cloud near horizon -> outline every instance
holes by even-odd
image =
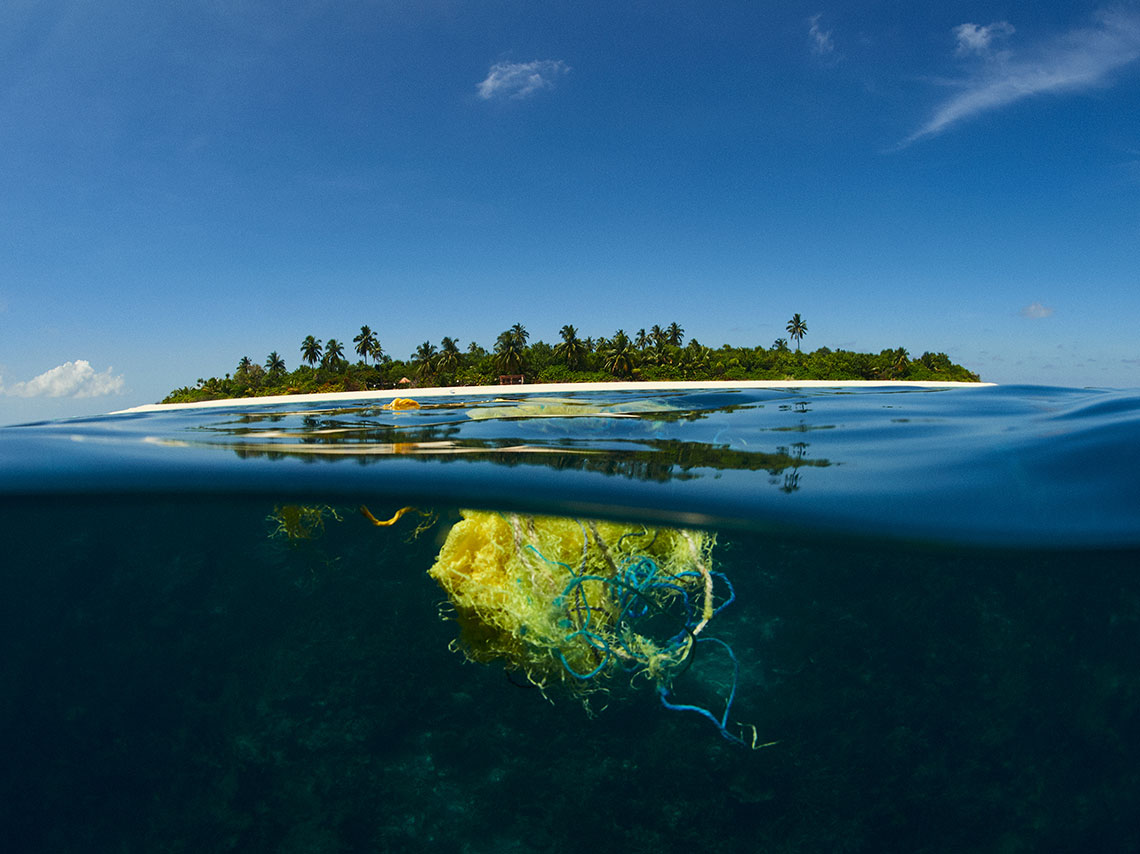
[[[531,62],[521,63],[497,63],[491,66],[487,76],[477,87],[479,97],[485,100],[504,98],[519,100],[527,98],[541,90],[554,88],[555,80],[571,71],[570,67],[560,60],[536,60]]]
[[[125,389],[125,382],[122,376],[112,375],[111,368],[98,374],[86,360],[76,360],[63,363],[25,382],[19,382],[7,388],[0,382],[0,394],[23,398],[42,397],[64,397],[87,398],[122,393]]]
[[[929,120],[899,145],[904,147],[920,139],[937,135],[957,123],[1036,95],[1082,91],[1108,84],[1111,73],[1140,59],[1140,14],[1121,10],[1101,12],[1092,26],[1071,31],[1022,55],[1012,51],[993,57],[989,51],[994,37],[1011,35],[1015,29],[1004,20],[984,27],[965,23],[954,29],[960,55],[970,55],[984,60],[970,75],[958,82],[958,91],[938,105]]]

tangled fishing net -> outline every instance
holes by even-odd
[[[668,709],[697,712],[712,721],[727,739],[744,742],[728,719],[736,690],[737,660],[726,643],[703,634],[713,619],[735,598],[725,576],[710,569],[715,536],[699,531],[557,517],[534,517],[492,512],[462,511],[462,520],[453,526],[429,574],[446,590],[461,630],[459,646],[470,661],[483,662],[501,661],[544,691],[558,684],[581,696],[604,689],[608,680],[621,674],[648,679]],[[699,645],[709,646],[730,658],[732,673],[719,714],[700,706],[677,703],[670,699],[673,681],[690,666]]]

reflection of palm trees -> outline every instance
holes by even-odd
[[[770,484],[786,494],[801,489],[802,467],[829,467],[828,460],[797,459],[784,447],[774,453],[675,440],[656,440],[645,443],[618,440],[609,445],[605,453],[597,453],[585,447],[567,448],[562,439],[533,439],[523,448],[505,448],[502,439],[463,437],[460,424],[438,424],[416,430],[376,423],[377,409],[363,411],[364,423],[343,417],[305,417],[300,431],[286,421],[275,430],[289,440],[259,441],[234,424],[231,441],[204,441],[208,444],[231,449],[243,456],[267,456],[278,460],[297,455],[306,461],[351,459],[358,463],[374,462],[399,454],[425,459],[455,460],[457,455],[470,455],[495,466],[541,466],[559,470],[576,470],[604,476],[659,482],[696,480],[721,471],[768,471]]]
[[[522,446],[514,420],[527,417],[527,407],[493,406],[502,412],[489,419],[476,419],[449,403],[435,405],[433,422],[413,427],[377,405],[356,405],[317,412],[310,410],[274,411],[272,433],[248,429],[258,416],[232,419],[228,416],[186,438],[194,444],[231,450],[245,457],[377,463],[398,454],[423,460],[455,461],[463,457],[500,469],[521,466],[580,471],[594,477],[617,478],[664,483],[712,478],[725,471],[755,472],[758,486],[766,480],[772,490],[790,493],[804,489],[806,469],[829,467],[833,462],[808,456],[808,441],[795,441],[766,451],[751,443],[656,438],[639,431],[597,435],[569,432],[554,419],[534,424]],[[625,401],[617,410],[644,423],[693,421],[752,407],[739,404],[682,408],[656,399],[642,412],[631,412]],[[580,414],[603,413],[615,405],[614,401],[582,402]],[[830,425],[817,425],[806,429],[831,429]],[[496,430],[496,419],[507,419]]]
[[[800,475],[799,468],[806,463],[806,454],[807,442],[797,442],[788,447],[778,447],[776,452],[787,457],[792,470],[784,473],[783,485],[780,490],[787,493],[797,491],[800,487]]]

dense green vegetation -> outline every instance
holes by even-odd
[[[303,363],[291,372],[275,350],[260,365],[245,355],[239,362],[234,373],[223,378],[198,379],[196,386],[174,389],[162,402],[169,403],[267,395],[440,386],[474,386],[496,384],[505,378],[532,383],[542,382],[772,380],[915,380],[978,381],[979,376],[954,363],[943,353],[926,352],[914,359],[904,348],[888,349],[875,354],[820,348],[810,353],[799,350],[808,327],[797,312],[787,324],[787,333],[797,343],[794,352],[784,337],[767,347],[706,346],[694,339],[684,341],[684,329],[676,323],[639,330],[632,338],[621,328],[610,338],[580,338],[575,326],[562,326],[559,343],[531,342],[524,326],[518,323],[500,334],[491,352],[474,342],[462,350],[456,338],[444,337],[438,346],[425,340],[407,360],[388,357],[371,328],[364,325],[352,343],[359,360],[352,364],[345,356],[346,344],[334,338],[323,342],[309,334],[298,349]]]

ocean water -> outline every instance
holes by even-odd
[[[0,653],[1,811],[5,850],[65,852],[339,851],[559,852],[1140,851],[1140,393],[1027,387],[924,388],[900,387],[613,391],[424,397],[418,410],[383,409],[385,401],[291,402],[145,412],[0,428]],[[584,701],[574,677],[540,690],[508,663],[467,661],[453,607],[428,572],[464,508],[484,508],[516,521],[551,516],[711,532],[718,609],[705,632],[667,679],[671,709],[646,671],[619,671]],[[385,528],[372,524],[360,507],[382,522],[406,505],[416,508]],[[692,620],[675,638],[694,640]]]

